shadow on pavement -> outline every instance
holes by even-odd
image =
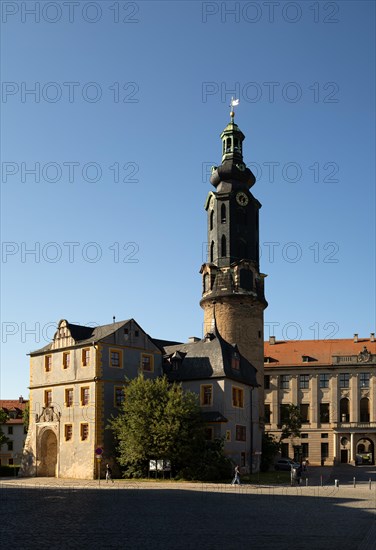
[[[214,486],[202,484],[194,490],[166,489],[149,489],[135,490],[134,485],[127,490],[115,488],[83,490],[77,487],[39,488],[11,487],[3,485],[1,494],[3,543],[5,548],[52,549],[94,547],[134,549],[231,549],[263,548],[283,550],[300,549],[331,550],[339,548],[343,550],[358,548],[368,550],[367,537],[374,542],[369,533],[375,522],[375,493],[364,498],[340,496],[339,491],[332,487],[312,489],[309,495],[301,488],[277,489],[247,491],[246,485],[228,491],[228,486]]]

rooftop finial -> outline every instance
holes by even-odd
[[[232,124],[234,121],[235,111],[234,113],[233,107],[238,106],[239,104],[239,99],[235,99],[232,96],[230,106],[231,109],[230,114]]]

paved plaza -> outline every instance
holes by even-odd
[[[130,549],[260,549],[371,550],[376,548],[376,488],[374,468],[361,470],[352,468],[341,474],[341,470],[312,471],[310,485],[298,487],[282,486],[243,485],[160,482],[130,482],[117,480],[113,483],[82,480],[59,480],[51,478],[5,479],[0,480],[2,523],[1,548],[38,549],[114,548]],[[333,475],[339,478],[339,487],[334,486]],[[351,478],[354,472],[357,476],[355,488]]]

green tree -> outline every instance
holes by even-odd
[[[29,400],[25,405],[25,407],[23,411],[23,416],[22,414],[24,428],[27,433],[29,426],[29,419],[30,413]]]
[[[291,404],[286,405],[281,405],[281,422],[282,426],[279,441],[280,444],[284,439],[291,437],[300,437],[302,421],[299,408],[298,406]]]
[[[3,432],[1,428],[1,425],[5,424],[7,422],[8,418],[8,416],[2,408],[0,408],[0,446],[8,442],[9,440]]]
[[[177,473],[194,461],[197,451],[200,455],[205,445],[204,429],[196,394],[189,392],[184,392],[180,384],[170,384],[165,377],[152,380],[139,376],[131,381],[124,388],[125,397],[121,411],[118,417],[111,419],[109,426],[112,430],[118,442],[119,462],[125,469],[125,475],[136,476],[146,475],[149,459],[169,459]]]
[[[262,436],[262,451],[260,469],[264,472],[268,471],[271,465],[273,464],[275,457],[280,450],[280,442],[276,440],[274,436],[266,432],[264,432]]]

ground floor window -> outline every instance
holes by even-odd
[[[239,441],[246,441],[246,426],[236,425],[236,440]]]

